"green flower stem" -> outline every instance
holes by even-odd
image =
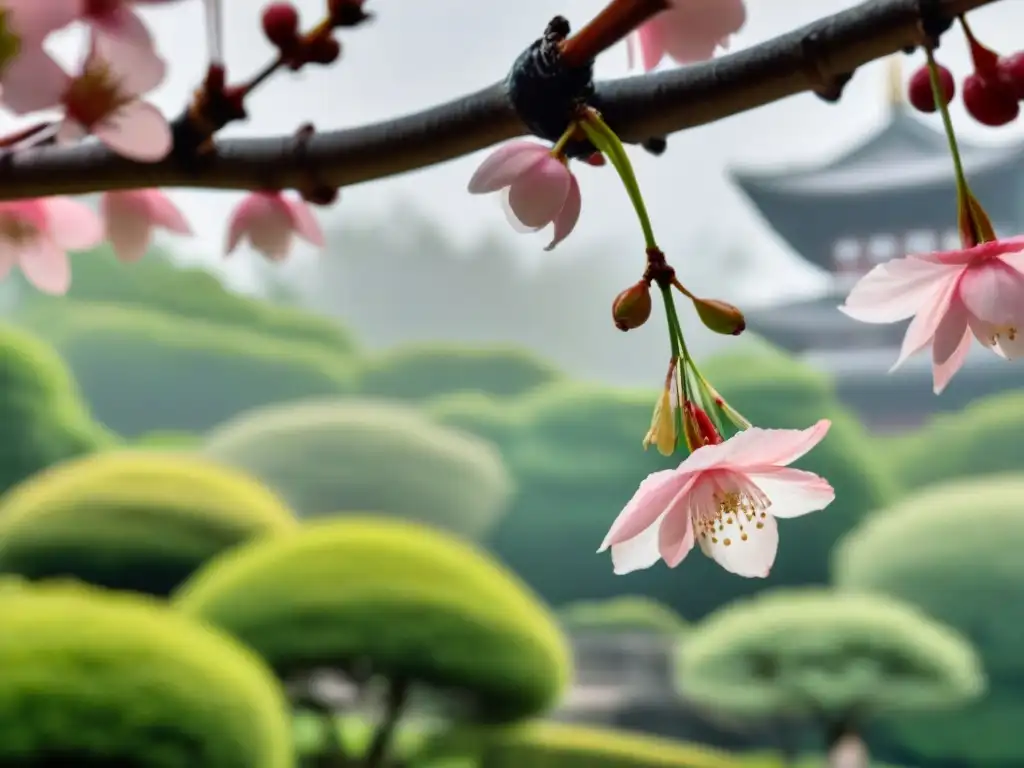
[[[565,145],[569,142],[576,131],[577,127],[577,124],[570,124],[566,131],[562,135],[553,147],[551,151],[552,156],[559,156],[563,153]]]
[[[633,168],[621,141],[595,110],[590,109],[578,124],[584,130],[591,142],[606,155],[619,175],[637,214],[644,236],[647,249],[657,248],[652,225]]]
[[[976,242],[982,242],[981,229],[976,222],[974,210],[970,203],[972,196],[965,174],[960,153],[947,103],[940,84],[938,67],[931,49],[926,47],[927,63],[931,87],[936,105],[941,115],[948,145],[953,161],[959,210],[963,210],[965,205],[968,212],[969,222]]]

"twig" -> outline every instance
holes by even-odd
[[[144,186],[225,189],[292,189],[302,184],[310,163],[316,164],[322,183],[341,187],[390,176],[454,159],[526,132],[510,105],[503,82],[431,109],[386,122],[314,135],[299,153],[291,135],[270,138],[221,140],[201,164],[192,166],[172,157],[158,164],[140,164],[125,160],[92,142],[72,147],[43,147],[12,154],[0,167],[0,200],[60,194],[79,194]],[[926,0],[871,0],[768,41],[709,62],[650,75],[599,83],[594,103],[624,140],[636,144],[710,122],[806,91],[822,91],[870,61],[919,45],[923,39],[921,9]],[[932,0],[938,16],[947,20],[997,0]]]

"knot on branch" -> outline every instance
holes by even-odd
[[[954,19],[945,16],[941,0],[918,0],[918,10],[920,18],[920,27],[925,40],[924,44],[933,50],[939,47],[941,36],[951,28]]]
[[[555,142],[563,135],[580,106],[588,102],[594,95],[593,69],[592,61],[581,67],[568,67],[562,59],[561,46],[569,35],[570,25],[564,17],[556,16],[549,23],[543,36],[528,47],[516,60],[506,80],[510,101],[519,118],[533,134],[548,141]],[[573,139],[566,144],[564,152],[570,157],[586,158],[598,150],[586,139]]]

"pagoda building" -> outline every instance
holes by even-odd
[[[891,377],[885,375],[896,358],[907,323],[875,325],[854,321],[837,310],[855,281],[879,263],[908,254],[958,248],[953,164],[945,135],[919,121],[902,97],[903,84],[897,58],[891,59],[888,120],[868,137],[825,164],[760,171],[733,168],[729,175],[767,223],[800,257],[830,273],[830,287],[823,297],[746,313],[749,330],[835,374],[841,395],[875,426],[896,429],[926,418],[935,409],[955,409],[978,396],[1010,387],[1024,387],[1024,364],[1007,364],[980,347],[972,351],[966,367],[940,399],[921,396],[930,390],[930,360],[913,360]],[[1000,146],[985,146],[958,139],[960,153],[971,188],[988,211],[998,235],[1024,233],[1024,141]],[[898,406],[892,397],[904,388],[908,399]]]

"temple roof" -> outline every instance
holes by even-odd
[[[730,170],[733,180],[751,196],[777,195],[787,197],[847,196],[903,187],[920,187],[953,182],[953,169],[945,136],[914,118],[905,105],[894,105],[888,122],[856,146],[829,162],[812,166],[798,166],[768,171]],[[998,146],[984,146],[960,140],[959,145],[965,169],[969,175],[977,175],[991,169],[1005,170],[1007,164],[1024,164],[1024,142]]]

